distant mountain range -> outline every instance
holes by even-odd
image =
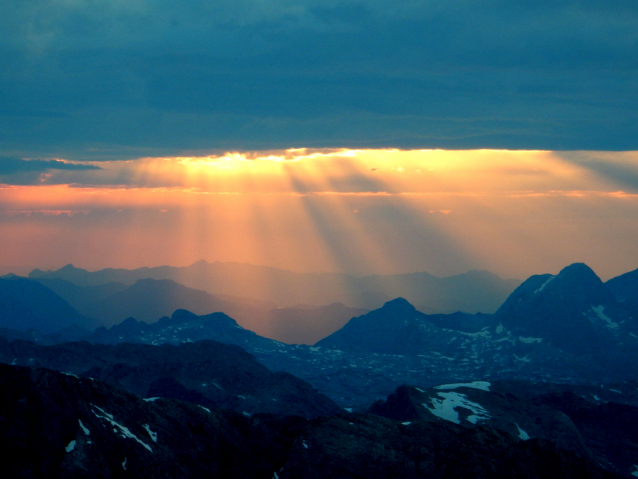
[[[164,453],[158,464],[172,471],[176,450],[189,469],[214,475],[237,474],[247,477],[386,477],[389,470],[394,477],[635,477],[638,473],[638,319],[635,300],[638,289],[638,273],[631,272],[603,283],[588,266],[576,263],[553,275],[534,275],[518,286],[494,313],[424,314],[403,297],[386,302],[381,308],[361,313],[312,346],[287,344],[255,334],[221,311],[203,315],[180,309],[148,323],[132,318],[84,334],[85,341],[46,345],[78,331],[50,333],[3,331],[11,340],[0,339],[0,427],[3,449],[18,455],[30,447],[37,451],[21,470],[62,471],[71,475],[83,471],[135,472],[136,477],[151,477],[159,473],[149,454]],[[47,284],[86,310],[97,303],[114,315],[138,307],[138,314],[158,314],[184,298],[206,309],[212,305],[244,311],[284,311],[292,317],[311,310],[310,320],[351,310],[342,305],[272,309],[269,303],[213,295],[163,279],[141,279],[130,285],[118,283],[82,287],[54,278],[1,280],[7,302],[16,311],[28,305],[36,318],[46,309],[79,313],[43,284]],[[200,461],[195,457],[208,447],[227,454],[213,454]],[[55,409],[58,421],[49,418]]]
[[[103,286],[112,283],[131,285],[141,279],[170,280],[188,287],[214,294],[256,299],[285,307],[300,305],[326,305],[338,302],[355,308],[376,309],[389,300],[400,296],[405,298],[419,309],[429,313],[449,313],[457,311],[490,313],[495,311],[515,288],[521,283],[517,280],[504,280],[486,271],[471,271],[467,273],[444,278],[436,277],[424,272],[407,274],[370,276],[359,278],[342,274],[316,273],[298,273],[269,267],[244,264],[199,261],[187,267],[175,267],[165,266],[130,270],[120,269],[107,269],[91,272],[68,265],[56,271],[33,270],[28,277],[32,279],[62,279],[81,286]]]
[[[351,319],[347,324],[312,347],[288,345],[262,337],[241,327],[226,315],[219,313],[201,316],[182,310],[151,324],[130,319],[109,329],[101,328],[85,338],[89,341],[110,344],[124,342],[154,344],[171,344],[208,339],[239,345],[252,353],[272,370],[287,371],[304,379],[337,402],[346,405],[369,404],[379,397],[384,397],[401,384],[421,384],[426,386],[448,381],[476,379],[517,379],[571,382],[619,381],[638,377],[638,335],[636,319],[586,265],[576,264],[568,267],[555,276],[547,275],[533,276],[517,288],[494,315],[461,313],[446,315],[427,315],[418,311],[407,300],[400,298],[386,303],[382,308]]]

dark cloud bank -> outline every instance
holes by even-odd
[[[638,3],[632,0],[564,2],[528,1],[407,1],[398,6],[388,0],[372,0],[363,2],[302,0],[285,2],[139,0],[127,2],[37,2],[3,2],[0,6],[0,65],[0,153],[9,156],[103,159],[179,154],[188,151],[336,146],[341,147],[572,149],[623,150],[638,149]]]

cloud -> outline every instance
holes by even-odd
[[[510,148],[521,149],[638,149],[636,136],[638,32],[638,4],[631,0],[570,2],[481,0],[433,1],[345,0],[214,1],[193,0],[79,1],[40,1],[34,2],[3,2],[0,6],[0,64],[0,150],[18,156],[93,158],[108,149],[110,159],[131,157],[129,152],[158,150],[175,156],[188,150],[249,150],[298,147]]]
[[[59,160],[26,160],[9,157],[0,157],[0,175],[11,175],[19,173],[45,172],[49,170],[100,170],[101,168],[97,166],[84,164],[72,163]]]

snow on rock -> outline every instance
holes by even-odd
[[[157,397],[153,397],[151,398],[144,398],[143,400],[146,402],[153,402],[161,398]]]
[[[94,410],[93,413],[99,418],[103,419],[111,424],[114,428],[114,432],[119,432],[124,437],[134,439],[150,452],[153,452],[150,446],[142,441],[136,436],[126,427],[121,425],[115,421],[112,414],[107,413],[102,409],[94,405],[90,405],[94,408],[98,410],[101,414],[100,414]]]
[[[515,424],[519,432],[519,436],[518,434],[519,439],[523,440],[525,440],[523,441],[531,439],[527,432],[521,429],[520,427],[516,422]]]
[[[542,291],[548,283],[555,279],[555,276],[552,276],[546,280],[538,289],[534,291],[534,294],[536,294]]]
[[[86,436],[89,436],[90,434],[90,430],[84,426],[81,420],[79,419],[78,418],[79,425],[80,427],[83,431]]]
[[[610,318],[604,314],[604,309],[605,309],[603,305],[595,306],[591,305],[591,309],[597,316],[600,319],[606,323],[609,329],[616,329],[620,326]]]
[[[467,421],[475,424],[480,420],[488,419],[491,417],[488,411],[480,405],[469,400],[465,395],[454,392],[441,392],[437,393],[442,399],[434,397],[430,398],[431,406],[426,403],[421,404],[426,408],[434,415],[441,418],[455,423],[460,424],[459,416],[456,408],[461,407],[470,410],[473,414],[467,417]]]
[[[211,410],[203,406],[199,405],[198,405],[199,407],[209,413],[211,413]]]
[[[532,361],[531,360],[528,355],[527,355],[520,357],[515,354],[513,354],[516,360],[527,363],[528,362]]]
[[[519,341],[526,344],[541,343],[543,340],[543,338],[525,337],[519,336]]]
[[[631,473],[632,476],[638,477],[638,465],[634,465],[633,468],[634,466],[634,471],[632,472]]]
[[[125,456],[125,458],[121,465],[122,465],[123,469],[126,470],[127,459]]]
[[[467,383],[459,383],[440,385],[434,387],[434,389],[445,390],[456,389],[460,387],[465,387],[470,388],[477,389],[489,392],[490,390],[491,383],[486,381],[474,381]]]
[[[68,453],[74,450],[76,444],[76,440],[72,440],[65,448],[65,451]]]
[[[145,428],[153,442],[157,442],[157,433],[152,431],[150,428],[151,427],[147,424],[144,424],[143,427]]]

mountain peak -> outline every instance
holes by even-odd
[[[583,278],[595,278],[599,280],[598,276],[596,274],[589,266],[584,263],[574,263],[566,267],[561,270],[558,276],[560,277]]]
[[[411,312],[415,311],[415,307],[402,297],[399,297],[385,303],[381,309],[381,310],[385,312],[402,313],[407,312]]]

